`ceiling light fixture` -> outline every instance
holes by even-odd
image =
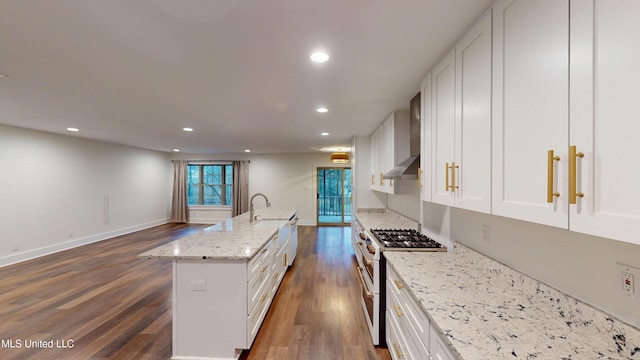
[[[65,130],[72,132],[78,132],[79,130],[78,128],[70,127],[69,127]]]
[[[319,113],[324,113],[328,112],[328,109],[325,107],[319,107],[315,110]]]
[[[329,57],[329,55],[328,54],[324,52],[318,51],[319,52],[314,52],[310,57],[311,60],[318,63],[322,63],[328,61]]]
[[[183,128],[183,131],[188,132],[192,132],[193,130],[193,128],[187,127]]]
[[[182,150],[178,149],[173,149],[173,152],[179,152]]]
[[[245,149],[244,152],[247,153],[251,152],[251,150],[249,149]]]
[[[322,132],[321,135],[323,136],[327,136],[330,134],[327,132]]]
[[[348,163],[349,161],[349,154],[341,152],[337,153],[332,153],[330,156],[330,158],[332,163]]]

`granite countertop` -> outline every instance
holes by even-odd
[[[452,352],[462,359],[640,359],[640,330],[596,309],[470,249],[458,244],[452,252],[431,253],[427,252],[385,252],[386,262],[396,270],[431,319],[433,326],[443,334]]]
[[[355,215],[360,222],[367,231],[374,229],[410,229],[419,230],[419,225],[418,223],[388,209],[380,208],[359,208],[354,215]]]
[[[163,258],[201,260],[207,259],[230,260],[247,260],[253,257],[279,229],[277,223],[269,226],[255,226],[249,222],[249,214],[245,213],[221,223],[208,227],[196,233],[155,248],[138,255],[139,258],[158,259]],[[265,209],[256,209],[255,213],[258,217],[258,221],[263,220],[282,220],[283,223],[296,215],[297,210],[291,209],[263,208]]]

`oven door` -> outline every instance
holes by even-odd
[[[357,243],[358,247],[357,248],[359,252],[355,253],[357,258],[359,255],[358,265],[366,271],[362,275],[367,277],[369,281],[372,285],[372,291],[375,293],[380,293],[380,276],[379,261],[374,260],[376,256],[368,251],[366,243],[362,239]]]
[[[358,271],[361,284],[361,302],[364,313],[372,338],[373,344],[378,346],[379,342],[379,309],[380,305],[379,300],[380,294],[374,293],[373,290],[373,285],[368,279],[365,269],[359,267]]]

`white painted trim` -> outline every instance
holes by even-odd
[[[27,251],[7,256],[0,258],[0,267],[6,266],[33,259],[81,246],[109,239],[115,237],[154,227],[168,223],[169,218],[164,218],[153,221],[128,227],[86,237],[72,240],[49,246],[37,249]]]
[[[213,218],[206,218],[202,217],[204,218],[190,218],[189,221],[190,224],[207,224],[214,225],[225,221],[229,219]]]

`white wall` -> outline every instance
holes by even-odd
[[[640,268],[640,246],[613,240],[586,235],[537,224],[427,203],[424,203],[425,217],[435,229],[438,223],[443,224],[443,236],[447,235],[447,219],[450,211],[450,226],[451,238],[525,274],[619,318],[635,326],[640,328],[640,299],[633,300],[622,293],[622,278],[616,267],[617,261]],[[490,242],[482,241],[482,225],[488,225],[490,229]]]
[[[0,125],[0,225],[0,266],[164,223],[168,220],[172,169],[169,154],[65,136]],[[105,196],[109,208],[105,211]]]
[[[316,225],[316,190],[317,185],[316,172],[317,167],[336,166],[330,162],[329,154],[323,153],[302,153],[298,154],[217,154],[213,155],[191,154],[175,154],[172,159],[193,160],[250,160],[249,171],[249,194],[263,193],[268,197],[273,207],[298,209],[298,217],[301,225]],[[202,207],[191,211],[191,216],[197,219],[220,217],[220,213],[209,216]],[[265,207],[264,199],[257,197],[254,203],[256,209]]]

